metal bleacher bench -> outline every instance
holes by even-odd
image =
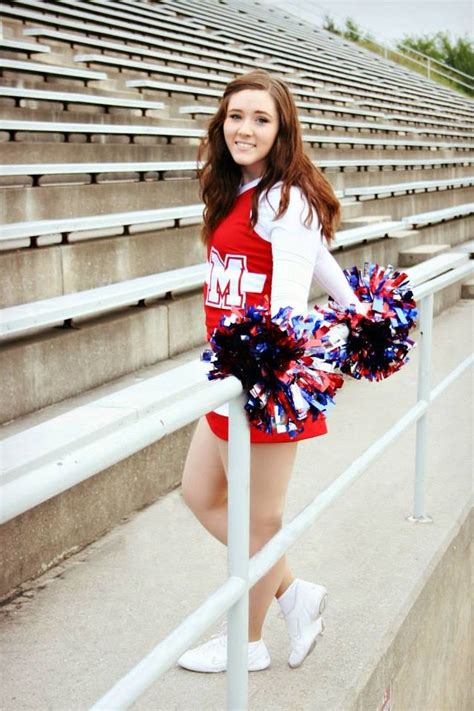
[[[10,59],[0,58],[0,71],[8,70],[22,73],[25,72],[37,74],[44,74],[67,77],[69,79],[75,79],[87,81],[90,80],[104,80],[108,78],[107,73],[77,68],[65,67],[38,62],[13,60]]]
[[[465,204],[457,205],[447,208],[429,212],[421,213],[415,215],[403,217],[403,221],[413,227],[437,223],[446,220],[454,219],[460,217],[474,213],[474,203],[467,203]]]
[[[158,298],[172,292],[176,294],[181,290],[189,291],[203,285],[206,265],[202,264],[181,268],[167,272],[147,276],[84,291],[6,308],[0,311],[0,337],[16,337],[32,329],[47,328],[78,317],[92,316],[113,309],[143,302],[148,298]]]
[[[165,107],[165,103],[157,101],[114,97],[87,94],[76,92],[53,90],[36,89],[20,87],[10,87],[0,86],[0,96],[9,97],[13,97],[17,102],[23,99],[50,101],[60,102],[66,106],[71,103],[78,104],[90,104],[102,106],[106,109],[110,107],[116,107],[147,110],[147,109],[160,110]]]
[[[108,135],[113,134],[135,136],[145,135],[166,137],[170,143],[173,138],[201,138],[204,134],[206,129],[182,128],[178,127],[174,128],[161,126],[149,125],[92,123],[81,123],[61,121],[52,122],[42,121],[12,120],[0,120],[0,131],[5,131],[11,134],[21,131],[37,132],[38,133],[47,132],[63,134]],[[311,145],[334,144],[365,145],[378,146],[384,149],[388,147],[413,148],[429,148],[433,150],[444,148],[470,150],[474,149],[474,144],[466,142],[423,141],[415,140],[400,140],[384,138],[360,137],[349,135],[340,136],[329,134],[325,135],[303,134],[303,141]],[[185,87],[192,92],[206,91],[211,92],[215,90],[204,87],[188,87],[184,84],[166,84],[169,91],[181,90]]]
[[[38,177],[46,175],[87,174],[96,175],[102,173],[139,173],[156,172],[160,177],[167,172],[195,172],[198,166],[197,161],[126,161],[128,162],[86,163],[58,163],[18,164],[0,165],[0,175],[5,177],[20,176]],[[402,166],[407,167],[421,166],[427,169],[434,166],[461,165],[467,166],[474,164],[474,157],[457,158],[452,157],[437,159],[420,159],[410,160],[394,159],[390,160],[378,159],[354,159],[324,160],[312,161],[320,168],[336,168],[342,171],[346,168],[355,167],[359,169],[366,168],[379,168],[380,173],[384,167]],[[348,189],[339,192],[349,195]],[[389,188],[398,189],[395,185]],[[379,190],[375,186],[373,190]],[[468,176],[467,180],[472,180]]]
[[[1,311],[0,338],[9,338],[18,336],[33,329],[38,330],[61,324],[74,318],[89,316],[106,311],[143,302],[147,299],[155,299],[170,293],[193,290],[202,286],[205,276],[205,263],[142,277],[97,288],[5,308]],[[407,228],[408,224],[417,224],[417,216],[413,215],[400,221],[385,221],[337,232],[334,248],[338,249],[393,235]],[[435,222],[439,219],[447,219],[446,213],[442,218],[438,214],[447,212],[442,210],[431,213],[431,220]],[[465,215],[474,211],[474,203],[463,206]],[[451,208],[453,215],[459,215],[459,209]],[[197,211],[202,211],[202,205],[192,206]],[[90,223],[96,217],[83,218]]]
[[[0,235],[0,245],[9,249],[21,246],[30,246],[32,238],[37,246],[42,244],[41,236],[45,238],[43,243],[51,245],[51,236],[60,237],[57,241],[66,240],[70,242],[82,239],[98,230],[113,227],[119,229],[121,234],[126,232],[130,233],[142,231],[148,231],[159,228],[161,223],[167,223],[171,221],[174,227],[179,226],[180,220],[185,220],[191,218],[202,219],[203,204],[196,204],[166,208],[72,218],[12,223],[3,226]]]
[[[96,176],[100,174],[117,173],[137,173],[143,175],[147,173],[157,173],[161,180],[164,173],[173,172],[191,172],[197,170],[197,161],[158,161],[136,162],[127,162],[97,163],[68,163],[46,164],[28,164],[0,165],[0,177],[27,176],[37,179],[44,175],[65,175],[82,174]],[[33,184],[38,184],[36,179]]]
[[[11,133],[21,131],[71,134],[76,133],[89,135],[98,134],[138,135],[161,136],[170,140],[174,137],[179,138],[200,138],[204,133],[203,129],[175,127],[167,127],[150,125],[84,123],[80,123],[61,121],[52,122],[42,121],[0,120],[0,131],[7,131]]]
[[[45,45],[13,39],[8,39],[4,37],[0,37],[0,47],[12,51],[16,51],[24,53],[50,53],[51,51],[50,47]]]
[[[69,409],[34,426],[28,427],[3,438],[0,444],[2,451],[2,472],[0,476],[0,492],[3,503],[0,515],[0,524],[5,522],[81,482],[151,443],[143,438],[145,420],[153,420],[153,442],[166,434],[163,413],[170,407],[180,407],[180,399],[192,390],[193,398],[197,398],[202,390],[209,392],[210,384],[205,376],[210,364],[195,359],[184,364],[151,377],[143,376],[141,381],[79,406],[71,401]],[[473,272],[474,266],[469,262],[467,253],[451,253],[437,256],[407,271],[413,288],[437,276],[464,266],[462,277],[457,274],[456,281]]]
[[[344,197],[354,196],[357,200],[362,197],[375,197],[380,195],[433,190],[443,188],[468,187],[474,183],[474,176],[467,176],[463,177],[440,180],[406,182],[387,185],[371,186],[360,186],[344,189]]]

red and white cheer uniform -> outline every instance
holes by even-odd
[[[232,209],[216,228],[207,245],[207,273],[203,290],[207,335],[208,340],[223,315],[229,315],[231,307],[243,308],[250,305],[262,305],[266,296],[270,300],[272,316],[282,307],[290,306],[298,313],[306,313],[308,309],[308,297],[313,275],[324,289],[342,306],[361,303],[350,287],[342,270],[323,242],[317,212],[313,211],[313,222],[309,228],[303,224],[307,215],[308,205],[301,190],[296,186],[291,186],[288,209],[282,217],[274,219],[279,206],[281,191],[281,182],[275,184],[267,195],[260,195],[258,219],[254,229],[250,225],[252,196],[260,178],[241,186]],[[292,438],[286,431],[269,434],[251,425],[251,442],[282,442],[295,441],[327,433],[326,418],[321,412],[315,420],[310,416],[305,420],[303,432]],[[228,439],[228,405],[226,404],[205,415],[213,432],[222,439]]]

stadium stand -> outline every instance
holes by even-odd
[[[173,363],[172,358],[204,342],[200,294],[203,277],[203,249],[196,236],[201,215],[196,176],[196,146],[220,93],[232,74],[257,65],[280,73],[293,88],[310,157],[329,175],[343,206],[343,221],[333,250],[343,267],[369,258],[406,267],[455,248],[472,238],[472,102],[400,69],[334,42],[321,31],[309,33],[300,28],[284,33],[267,18],[264,37],[260,29],[249,31],[242,14],[223,7],[219,19],[202,4],[124,3],[66,1],[55,3],[22,1],[3,4],[4,50],[16,53],[0,59],[0,137],[2,141],[1,202],[4,224],[0,241],[2,272],[3,340],[3,438],[24,417],[156,362]],[[132,334],[150,321],[163,337],[138,350]],[[72,366],[79,351],[90,365],[81,375]],[[49,378],[37,383],[38,368]],[[69,373],[67,378],[51,377],[57,371]],[[315,282],[312,297],[322,296]]]
[[[474,206],[473,101],[322,31],[281,17],[242,2],[86,0],[5,0],[1,5],[3,36],[0,43],[0,207],[3,218],[0,239],[0,372],[0,442],[5,454],[0,487],[23,486],[66,452],[79,454],[85,443],[101,450],[108,435],[179,394],[183,388],[198,388],[202,373],[195,356],[205,343],[201,293],[204,274],[204,248],[198,237],[202,208],[198,195],[196,148],[226,83],[235,75],[260,66],[286,79],[295,94],[308,155],[331,181],[342,204],[343,220],[332,250],[342,268],[370,260],[406,268],[417,285],[466,263],[473,256]],[[0,597],[7,600],[25,583],[102,535],[124,518],[177,486],[193,426],[189,425],[126,460],[65,485],[45,483],[44,496],[19,498],[0,529],[4,568]],[[445,288],[435,299],[436,314],[474,293],[472,278]],[[93,521],[82,525],[76,511],[100,497]],[[129,479],[126,495],[120,488],[133,461],[140,462],[140,481]],[[316,280],[311,291],[312,303],[326,299]]]

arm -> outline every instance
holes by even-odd
[[[306,228],[301,222],[299,211],[301,204],[298,199],[298,194],[294,195],[292,191],[288,208],[285,214],[277,220],[272,221],[270,228],[273,264],[271,302],[271,309],[272,315],[276,313],[280,307],[290,306],[298,313],[305,313],[308,308],[307,304],[314,266],[318,250],[318,242],[312,229]]]
[[[319,284],[323,287],[326,292],[331,295],[336,302],[343,307],[355,303],[357,312],[365,312],[367,306],[361,302],[351,288],[341,268],[331,253],[321,242],[321,247],[318,254],[314,269],[314,275]]]
[[[299,189],[292,186],[290,193],[290,202],[286,212],[280,219],[271,221],[269,229],[272,247],[273,265],[271,304],[272,315],[276,313],[280,307],[291,306],[298,313],[305,313],[313,274],[321,285],[342,307],[351,303],[356,304],[357,310],[365,312],[367,306],[361,303],[350,287],[341,268],[322,241],[319,220],[315,212],[312,224],[309,228],[303,224],[307,209],[306,203]],[[272,208],[276,212],[281,192],[275,190],[270,195]]]

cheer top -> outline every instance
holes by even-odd
[[[313,221],[309,228],[303,224],[307,214],[308,204],[298,186],[291,186],[288,207],[282,218],[274,219],[280,203],[282,182],[276,183],[267,194],[260,195],[258,219],[254,229],[250,224],[252,198],[260,177],[240,187],[233,207],[217,226],[207,244],[207,271],[203,291],[207,340],[224,315],[229,315],[232,307],[243,308],[250,305],[262,305],[267,297],[271,305],[272,316],[282,307],[291,306],[297,314],[308,311],[308,297],[313,275],[325,290],[342,306],[361,303],[350,287],[342,270],[323,242],[320,224],[317,213],[312,207]],[[270,434],[251,425],[251,442],[280,442],[295,441],[327,433],[325,416],[321,413],[313,421],[310,415],[304,422],[304,431],[292,437],[284,430]],[[205,415],[212,430],[221,439],[228,439],[228,403]]]

